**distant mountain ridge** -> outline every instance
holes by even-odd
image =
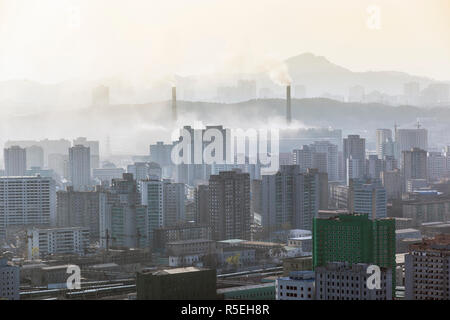
[[[169,99],[171,95],[158,87],[152,91],[141,88],[137,90],[130,85],[113,79],[105,79],[98,81],[92,81],[70,80],[55,84],[42,84],[34,81],[24,80],[0,81],[0,115],[5,114],[5,110],[18,109],[12,114],[44,111],[49,108],[70,109],[90,106],[92,89],[96,86],[102,84],[110,86],[111,97],[111,103],[139,103]],[[401,72],[393,71],[378,71],[354,72],[346,68],[330,62],[327,58],[309,53],[304,53],[284,60],[294,85],[302,85],[306,87],[307,97],[319,97],[326,93],[333,95],[347,96],[350,87],[358,85],[363,86],[366,92],[377,91],[392,95],[398,95],[402,93],[404,84],[408,82],[418,82],[422,89],[435,81],[431,78],[416,76]],[[179,77],[180,92],[189,86],[193,87],[197,94],[196,100],[203,101],[213,101],[217,94],[217,89],[221,84],[217,81],[212,81],[214,74],[206,76]],[[259,83],[258,87],[271,86],[275,92],[282,93],[283,89],[270,81],[268,74],[260,73],[251,76]],[[246,74],[233,74],[234,81],[250,77]],[[182,100],[184,96],[180,95],[177,99]],[[166,83],[167,88],[172,84]]]

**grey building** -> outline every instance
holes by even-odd
[[[245,239],[249,240],[251,236],[251,221],[252,219],[250,209],[250,178],[248,173],[243,173],[237,169],[236,170],[227,172],[220,172],[219,175],[211,175],[209,182],[209,198],[210,220],[213,230],[213,236],[215,240],[238,239]]]
[[[370,275],[367,271],[369,264],[363,263],[350,264],[345,262],[331,262],[324,266],[316,267],[315,272],[315,277],[316,299],[319,300],[392,300],[392,270],[387,268],[380,268],[380,289],[369,289],[367,286],[367,280]]]
[[[86,191],[91,189],[92,184],[91,179],[90,152],[90,148],[82,145],[77,145],[69,149],[69,178],[75,191]]]
[[[450,235],[447,234],[437,235],[434,239],[425,239],[420,243],[411,245],[409,253],[405,257],[405,299],[410,300],[450,300],[450,295],[449,291],[450,283]]]
[[[271,231],[279,230],[283,228],[312,230],[312,220],[317,214],[319,208],[320,200],[319,175],[316,169],[309,169],[305,172],[297,165],[280,166],[279,172],[273,175],[263,175],[261,190],[262,190],[261,196],[262,222],[263,227]]]
[[[12,146],[9,148],[5,148],[4,151],[5,175],[8,176],[24,176],[27,168],[26,161],[26,149],[22,148],[18,146]]]
[[[6,258],[0,257],[0,299],[13,300],[19,300],[20,298],[19,291],[20,293],[20,272],[19,267],[15,266],[8,265]]]

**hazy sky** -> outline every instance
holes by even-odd
[[[378,70],[393,70],[428,76],[441,80],[450,80],[450,0],[199,0],[0,0],[0,79],[26,78],[46,82],[55,82],[73,78],[94,79],[117,74],[132,76],[167,74],[195,74],[244,67],[241,63],[269,55],[282,59],[305,52],[326,56],[331,61],[355,71]],[[376,4],[381,10],[380,30],[370,29],[367,24],[369,17],[367,7]]]

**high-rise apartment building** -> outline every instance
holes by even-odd
[[[396,250],[395,221],[392,219],[369,219],[368,214],[342,214],[335,217],[326,219],[318,218],[314,218],[313,235],[313,265],[314,269],[326,266],[328,262],[367,263],[391,269],[392,271],[392,291],[395,291],[395,274],[396,262],[395,258]]]
[[[173,183],[168,180],[164,180],[164,219],[164,227],[173,226],[185,222],[186,215],[185,210],[186,197],[185,190],[185,185],[182,183]]]
[[[195,191],[196,214],[196,222],[202,224],[209,224],[210,222],[209,207],[209,186],[207,185],[198,185]]]
[[[77,145],[69,149],[69,177],[73,187],[74,191],[86,191],[91,189],[92,183],[91,179],[90,152],[90,148],[82,145]]]
[[[393,142],[392,137],[392,130],[390,129],[377,129],[376,132],[376,150],[377,154],[380,159],[383,159],[385,155],[392,155],[389,151],[389,147],[392,142]]]
[[[53,179],[45,177],[0,177],[0,238],[6,236],[6,229],[10,227],[39,226],[54,226],[56,223],[56,197],[55,182]]]
[[[66,191],[57,191],[57,227],[81,227],[88,228],[91,241],[99,241],[99,235],[100,225],[99,227],[100,216],[104,216],[106,208],[107,196],[106,191],[99,189],[92,191],[74,191],[72,187],[68,187]]]
[[[328,177],[329,181],[335,181],[339,180],[338,171],[338,147],[328,141],[317,141],[312,144],[303,146],[302,149],[297,149],[293,151],[293,164],[300,165],[303,170],[306,170],[308,168],[316,168],[321,172],[328,173]]]
[[[343,139],[343,158],[346,164],[350,158],[354,163],[352,163],[352,168],[358,167],[357,174],[355,174],[355,170],[354,168],[352,178],[362,178],[365,173],[365,162],[366,158],[365,145],[365,140],[358,135],[348,135],[348,137]],[[346,178],[348,175],[348,164],[344,169],[344,174]]]
[[[410,245],[409,253],[405,257],[405,299],[410,300],[450,300],[450,235],[446,234],[441,234],[432,239],[423,239],[422,242]]]
[[[26,150],[26,163],[27,169],[30,169],[34,167],[43,169],[44,167],[44,152],[43,148],[39,146],[33,145],[34,146],[27,147]]]
[[[368,181],[367,182],[359,180],[351,180],[349,186],[349,212],[353,213],[353,212],[365,214],[368,214],[370,219],[379,219],[387,217],[387,198],[386,191],[379,181],[374,182]]]
[[[99,141],[91,141],[84,137],[79,137],[73,141],[73,146],[81,145],[90,149],[90,165],[91,169],[95,169],[100,168],[100,158],[99,145]]]
[[[22,148],[18,146],[12,146],[9,148],[5,148],[4,152],[5,176],[24,176],[27,168],[26,163],[26,149]]]
[[[402,184],[401,173],[399,169],[394,169],[396,170],[389,171],[385,171],[381,172],[381,180],[382,184],[386,191],[386,196],[388,200],[393,199],[400,199],[402,194]]]
[[[141,204],[147,207],[147,227],[148,241],[151,246],[155,245],[154,244],[155,236],[155,230],[164,226],[164,182],[158,179],[150,179],[146,180],[141,180],[140,182]]]
[[[416,148],[411,148],[413,149],[402,151],[402,174],[404,182],[404,187],[406,190],[406,185],[408,180],[415,179],[427,179],[427,152],[424,150]]]
[[[429,180],[432,181],[438,181],[444,177],[446,173],[446,157],[440,152],[428,152],[427,163],[427,169],[428,171],[427,175]]]
[[[397,158],[400,158],[403,151],[409,151],[413,148],[418,148],[427,151],[428,149],[428,131],[423,128],[418,128],[414,129],[396,129],[395,134],[395,141],[398,146],[398,153]]]
[[[209,198],[210,220],[213,230],[213,236],[215,240],[240,239],[250,240],[251,234],[251,224],[252,220],[250,208],[250,178],[248,173],[243,173],[238,169],[226,172],[221,172],[217,175],[211,175],[209,181]]]
[[[125,173],[121,179],[113,179],[110,191],[107,195],[107,199],[106,210],[100,210],[100,246],[107,249],[111,246],[133,248],[139,248],[146,247],[149,241],[148,232],[148,226],[147,207],[141,204],[141,196],[137,189],[136,182],[131,174]]]
[[[278,172],[273,175],[262,175],[261,193],[262,225],[269,231],[275,231],[283,228],[312,230],[312,220],[317,214],[319,207],[320,200],[319,175],[317,170],[308,169],[305,173],[298,165],[292,165],[288,166],[281,166]]]

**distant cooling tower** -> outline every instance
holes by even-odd
[[[289,84],[286,88],[286,108],[287,108],[286,113],[286,118],[287,124],[290,124],[292,120],[291,109],[291,87]]]
[[[176,121],[177,119],[177,106],[176,87],[172,87],[172,117],[173,121]]]

